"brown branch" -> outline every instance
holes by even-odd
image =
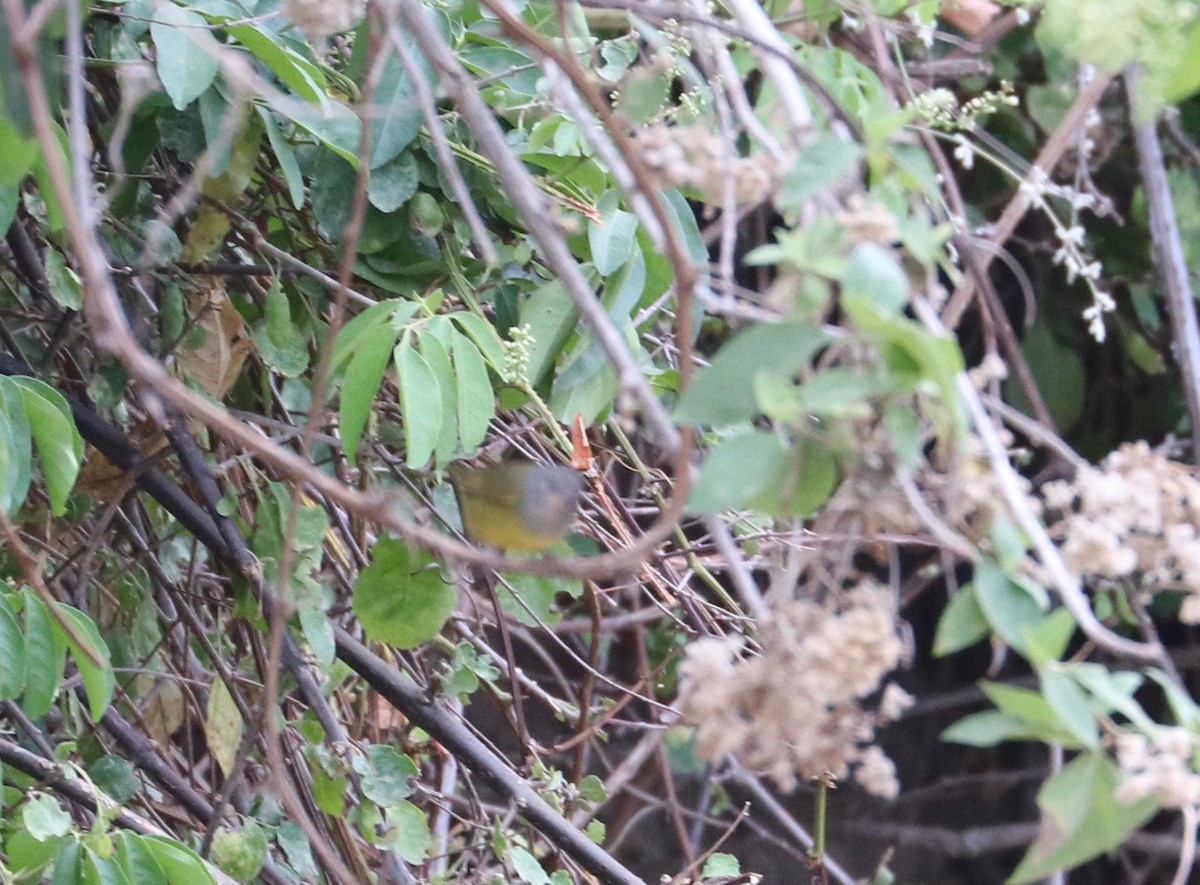
[[[1174,355],[1179,367],[1191,428],[1193,462],[1200,464],[1200,326],[1197,322],[1195,300],[1167,176],[1154,120],[1140,119],[1146,112],[1138,103],[1138,75],[1131,71],[1126,78],[1139,169],[1146,195],[1152,242],[1163,279],[1174,342]]]

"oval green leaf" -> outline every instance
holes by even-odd
[[[365,632],[373,639],[407,649],[421,645],[438,634],[457,605],[456,589],[445,581],[435,560],[410,546],[407,542],[384,539],[375,544],[371,564],[360,573],[355,585],[353,608]]]

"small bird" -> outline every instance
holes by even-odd
[[[528,461],[518,460],[481,468],[471,468],[460,462],[451,464],[448,471],[455,491],[465,532],[473,542],[492,546],[508,551],[540,552],[567,534],[579,506],[584,486],[582,475],[570,468],[537,464]]]

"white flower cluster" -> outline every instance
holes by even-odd
[[[1137,732],[1124,732],[1117,737],[1117,759],[1122,778],[1115,795],[1120,802],[1131,803],[1147,796],[1155,796],[1164,807],[1175,809],[1200,806],[1200,774],[1195,769],[1197,746],[1196,735],[1182,727],[1161,727],[1150,736]]]
[[[535,341],[528,323],[511,326],[508,335],[508,340],[502,342],[504,357],[504,381],[509,384],[521,385],[527,382],[528,365]]]
[[[1054,263],[1064,266],[1069,284],[1081,278],[1090,290],[1093,301],[1082,313],[1083,319],[1087,321],[1089,334],[1100,344],[1107,339],[1103,316],[1115,309],[1115,302],[1109,293],[1101,287],[1102,265],[1084,252],[1085,230],[1078,221],[1081,211],[1097,211],[1099,202],[1094,194],[1082,192],[1073,187],[1052,182],[1044,170],[1034,165],[1018,188],[1029,206],[1042,212],[1053,224],[1060,246],[1053,256]],[[1077,144],[1077,153],[1081,163],[1092,151],[1096,143],[1087,133],[1102,123],[1099,114],[1094,108],[1086,119]],[[1064,224],[1046,202],[1049,196],[1064,200],[1069,206],[1069,220]]]
[[[936,38],[936,29],[933,21],[926,22],[922,18],[920,5],[910,7],[905,11],[905,15],[914,31],[918,40],[928,49],[932,48]]]
[[[697,726],[697,754],[712,761],[734,753],[747,767],[767,773],[784,790],[793,788],[798,778],[853,777],[866,789],[885,798],[895,797],[899,788],[893,764],[873,742],[876,725],[895,719],[912,701],[898,686],[887,686],[874,713],[863,708],[860,699],[878,690],[886,674],[897,666],[902,652],[892,597],[887,589],[867,580],[843,595],[835,605],[797,599],[776,607],[771,618],[761,626],[761,655],[739,659],[740,641],[712,638],[692,642],[680,667],[680,706],[685,720]]]
[[[1013,92],[1012,84],[1004,80],[998,90],[987,90],[961,104],[953,92],[945,87],[936,88],[917,94],[908,104],[917,117],[933,129],[951,132],[969,132],[975,128],[978,118],[993,113],[1003,106],[1017,106],[1020,100]]]
[[[1145,593],[1166,589],[1185,589],[1190,591],[1180,610],[1180,620],[1190,624],[1200,623],[1200,542],[1196,528],[1200,521],[1200,484],[1189,468],[1152,451],[1145,442],[1123,445],[1099,466],[1082,468],[1072,482],[1060,481],[1046,484],[1042,491],[1047,510],[1064,511],[1064,517],[1050,528],[1061,542],[1064,562],[1080,579],[1130,580]]]

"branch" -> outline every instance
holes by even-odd
[[[524,817],[561,850],[607,885],[643,885],[642,881],[593,842],[542,799],[533,788],[455,718],[407,676],[382,660],[342,629],[334,628],[338,657],[394,706],[411,719],[492,787],[511,799]]]
[[[1193,462],[1200,464],[1200,328],[1197,323],[1194,297],[1154,120],[1138,120],[1143,111],[1137,106],[1138,74],[1131,70],[1126,77],[1139,170],[1145,189],[1152,241],[1166,292],[1166,300],[1174,341],[1174,355],[1179,366],[1191,427]]]

